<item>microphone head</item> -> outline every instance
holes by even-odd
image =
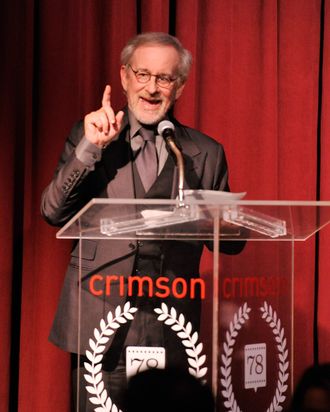
[[[158,125],[157,130],[159,135],[163,136],[163,134],[165,131],[170,129],[170,130],[174,132],[175,131],[175,127],[173,123],[167,120],[162,120]]]

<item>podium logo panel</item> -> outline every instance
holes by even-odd
[[[109,393],[111,389],[105,386],[102,375],[102,363],[104,352],[110,336],[114,334],[116,330],[129,321],[132,321],[138,308],[132,307],[128,301],[123,307],[117,306],[114,312],[109,311],[105,319],[101,319],[99,327],[94,329],[94,336],[89,339],[89,348],[85,353],[87,360],[84,364],[86,372],[84,376],[87,383],[86,390],[89,394],[89,401],[96,406],[95,411],[114,412],[120,411],[113,402]],[[205,365],[206,361],[206,356],[203,352],[203,343],[199,341],[199,336],[198,332],[193,330],[192,323],[186,320],[183,314],[178,312],[174,307],[168,307],[163,301],[160,306],[154,309],[155,315],[158,321],[162,322],[176,333],[178,340],[185,349],[188,363],[188,370],[191,375],[204,382],[208,369]],[[143,370],[157,367],[160,368],[165,368],[165,348],[159,347],[128,347],[126,352],[127,358],[127,378]]]
[[[287,347],[287,339],[285,335],[285,330],[277,313],[270,304],[265,301],[258,309],[258,314],[245,302],[234,314],[224,334],[222,349],[220,371],[221,394],[226,411],[231,412],[249,410],[247,405],[254,405],[258,398],[253,396],[249,391],[255,393],[262,391],[262,402],[268,405],[264,410],[271,411],[281,411],[286,400],[289,386],[289,351]],[[262,322],[258,329],[265,327],[265,333],[269,331],[270,341],[244,344],[244,339],[240,339],[240,335],[245,333],[249,326],[252,330],[257,325],[250,325],[253,313],[255,322]],[[277,380],[267,383],[268,366],[275,371]],[[269,358],[267,351],[270,351],[275,364]],[[254,336],[250,332],[248,340],[253,340]]]

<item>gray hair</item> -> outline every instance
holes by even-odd
[[[175,48],[179,55],[180,61],[178,69],[178,75],[182,84],[186,81],[189,73],[192,62],[192,57],[190,52],[182,46],[181,42],[175,37],[166,33],[160,32],[149,32],[140,34],[129,40],[125,47],[123,49],[121,53],[121,63],[124,65],[128,65],[136,49],[141,46],[154,44],[164,46],[171,46]]]

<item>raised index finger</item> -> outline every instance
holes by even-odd
[[[111,89],[110,85],[106,85],[106,87],[105,87],[102,99],[102,107],[105,108],[111,107]]]
[[[104,90],[102,101],[102,107],[106,114],[110,123],[113,124],[115,123],[115,114],[111,106],[111,89],[110,85],[106,85],[105,89]],[[106,133],[108,131],[107,129]]]

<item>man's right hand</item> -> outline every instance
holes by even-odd
[[[121,129],[124,112],[120,110],[115,116],[115,114],[111,106],[111,89],[110,85],[107,85],[104,91],[102,101],[102,107],[98,110],[87,114],[84,119],[84,125],[85,135],[88,140],[100,147],[104,147],[108,144],[115,138],[116,138]]]

